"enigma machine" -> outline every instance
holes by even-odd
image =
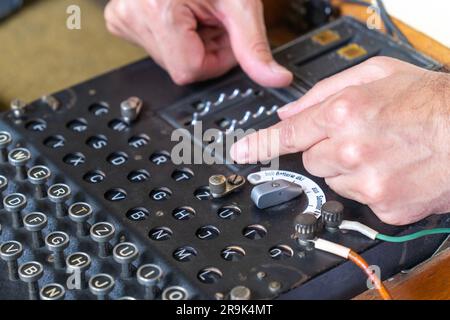
[[[164,71],[149,59],[138,62],[26,105],[17,101],[13,102],[11,111],[2,114],[0,121],[0,185],[2,205],[0,212],[0,299],[156,299],[161,300],[207,299],[230,300],[267,299],[347,299],[367,290],[367,274],[371,274],[372,284],[383,292],[375,275],[385,279],[428,258],[439,248],[447,235],[436,232],[450,226],[450,215],[433,216],[412,226],[395,227],[382,224],[366,206],[339,197],[328,188],[322,180],[308,175],[297,155],[280,158],[279,170],[264,170],[258,165],[238,166],[231,164],[177,164],[172,157],[172,149],[178,143],[170,138],[175,128],[193,133],[201,122],[203,132],[212,128],[220,133],[218,139],[209,142],[192,135],[191,145],[207,152],[210,145],[238,129],[263,128],[278,122],[276,109],[298,98],[320,80],[377,55],[392,56],[429,69],[440,69],[439,65],[408,47],[349,18],[341,18],[277,50],[275,58],[295,73],[295,84],[288,89],[275,90],[259,87],[238,69],[217,80],[185,87],[175,86]],[[365,264],[361,256],[378,270]],[[367,271],[363,273],[352,261]]]

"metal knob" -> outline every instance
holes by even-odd
[[[37,249],[43,246],[44,241],[43,239],[42,230],[47,226],[48,222],[47,216],[45,214],[38,212],[34,212],[29,214],[28,214],[23,218],[23,222],[25,229],[31,233],[32,237],[32,244],[33,248]]]
[[[64,300],[66,292],[64,287],[60,284],[52,283],[53,284],[48,284],[43,287],[40,292],[40,296],[41,300],[50,301]]]
[[[19,280],[18,269],[18,265],[17,260],[22,256],[23,252],[23,247],[21,243],[16,241],[9,241],[4,243],[0,247],[0,258],[7,263],[9,280],[14,281]]]
[[[122,102],[120,106],[122,118],[127,124],[131,124],[132,122],[136,120],[141,112],[143,106],[143,102],[140,98],[136,97],[131,97],[126,100]]]
[[[29,150],[25,148],[18,148],[11,150],[8,155],[8,160],[10,164],[16,168],[16,179],[20,181],[23,181],[27,179],[27,172],[26,165],[31,158],[31,154]]]
[[[71,189],[68,185],[64,184],[53,184],[48,190],[48,196],[50,201],[54,203],[55,203],[56,213],[56,217],[58,218],[62,218],[66,216],[67,212],[65,204],[66,201],[70,198],[71,194]]]
[[[98,253],[100,258],[106,258],[109,254],[110,248],[109,241],[114,237],[115,231],[115,227],[111,223],[105,222],[101,222],[93,225],[90,230],[90,235],[91,239],[97,243],[99,249]]]
[[[53,255],[54,261],[54,265],[56,269],[63,269],[65,266],[64,250],[69,246],[70,240],[69,235],[64,232],[56,231],[58,232],[53,232],[47,235],[45,239],[45,243],[47,248]]]
[[[19,229],[23,225],[23,221],[21,217],[21,212],[27,205],[27,199],[25,195],[19,193],[15,193],[9,195],[4,198],[3,203],[5,210],[9,212],[11,215],[13,228],[15,229]]]
[[[39,296],[39,287],[38,280],[43,277],[44,271],[43,265],[41,263],[34,261],[31,262],[28,262],[23,264],[19,267],[18,272],[20,280],[28,284],[28,291],[30,300],[38,300]]]
[[[138,268],[137,273],[137,279],[139,284],[145,287],[145,300],[153,300],[159,289],[157,285],[161,280],[163,276],[163,272],[161,268],[157,265],[153,264],[146,264]]]
[[[137,259],[139,255],[139,251],[136,245],[128,242],[124,242],[119,244],[114,247],[113,252],[113,257],[115,261],[121,265],[121,279],[127,279],[131,278],[132,274],[132,263]]]
[[[93,211],[92,207],[88,204],[83,202],[79,202],[71,205],[68,210],[69,217],[72,221],[76,223],[77,233],[78,236],[81,237],[87,236],[89,233],[89,225],[87,222],[92,216]]]
[[[36,199],[42,199],[46,197],[47,195],[46,184],[51,176],[51,172],[49,168],[45,166],[35,166],[31,168],[30,168],[27,173],[29,182],[35,186],[35,195]]]
[[[98,300],[107,300],[108,298],[109,293],[113,290],[115,285],[115,281],[113,277],[111,275],[107,274],[97,274],[90,278],[89,283],[89,288],[92,294],[96,295]]]

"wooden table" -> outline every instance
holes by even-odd
[[[450,299],[450,248],[443,252],[405,274],[398,274],[391,279],[384,282],[394,299],[399,300],[446,300]],[[370,290],[356,297],[355,300],[376,300],[381,299],[375,290]]]

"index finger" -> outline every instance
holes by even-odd
[[[315,105],[267,129],[261,130],[253,134],[248,135],[236,143],[231,147],[230,154],[233,160],[240,164],[261,162],[269,160],[285,154],[300,152],[307,150],[312,146],[320,142],[328,137],[326,128],[322,119],[322,110],[321,105]]]

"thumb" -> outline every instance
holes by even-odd
[[[272,87],[282,87],[287,86],[292,82],[293,78],[292,73],[277,63],[272,56],[267,38],[264,21],[263,6],[260,0],[252,0],[250,1],[221,1],[219,11],[222,11],[222,21],[229,34],[232,48],[237,60],[245,72],[256,82],[263,86]]]

